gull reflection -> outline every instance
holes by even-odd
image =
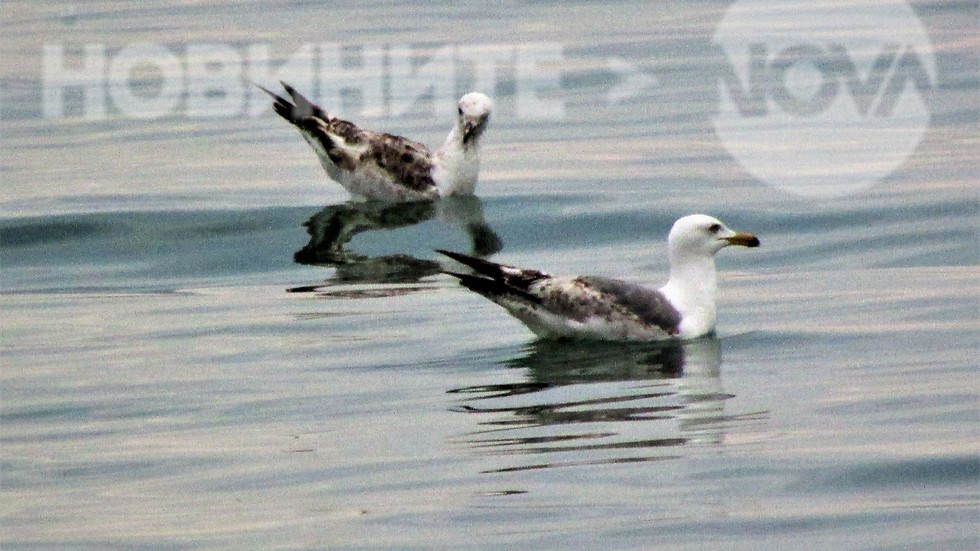
[[[371,257],[348,250],[349,243],[358,234],[374,231],[391,231],[434,220],[439,220],[464,232],[468,237],[472,254],[478,256],[489,256],[502,249],[502,241],[486,222],[481,200],[474,196],[445,198],[435,201],[426,201],[392,204],[372,201],[364,202],[350,202],[327,206],[304,223],[311,240],[294,255],[294,261],[300,264],[326,266],[336,269],[331,283],[411,283],[440,272],[441,266],[437,261],[417,258],[406,252]],[[322,285],[306,286],[291,291],[315,291]],[[434,243],[427,243],[417,249],[428,252],[438,245]]]
[[[453,389],[448,392],[467,397],[454,410],[480,416],[480,430],[467,434],[462,442],[483,454],[507,456],[534,455],[533,461],[494,468],[486,472],[516,471],[574,465],[653,461],[678,457],[681,446],[693,444],[717,444],[723,441],[726,418],[723,403],[732,396],[723,391],[720,375],[721,342],[711,337],[683,343],[646,343],[640,344],[537,341],[525,349],[526,353],[507,362],[510,367],[526,369],[525,381]]]

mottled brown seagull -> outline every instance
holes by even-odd
[[[656,290],[619,280],[595,276],[558,277],[539,271],[500,264],[454,252],[438,250],[443,254],[471,268],[475,274],[445,272],[458,278],[461,284],[500,305],[540,337],[609,340],[635,340],[694,339],[713,332],[716,324],[716,295],[717,285],[714,255],[729,245],[759,247],[759,240],[751,234],[733,232],[717,219],[704,215],[688,215],[676,221],[668,236],[670,275],[667,284]]]
[[[328,175],[356,197],[392,202],[438,199],[442,196],[473,195],[479,172],[479,141],[488,123],[494,105],[484,93],[472,92],[461,97],[458,103],[457,119],[442,148],[434,152],[423,144],[400,136],[363,129],[348,121],[335,117],[310,101],[286,83],[281,83],[291,100],[259,86],[274,99],[273,107],[277,114],[297,127],[315,152]]]

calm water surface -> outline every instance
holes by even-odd
[[[977,372],[980,288],[976,5],[924,2],[913,5],[934,46],[938,83],[925,97],[932,120],[914,154],[885,180],[844,197],[813,199],[787,193],[753,177],[728,154],[711,126],[718,106],[717,68],[724,61],[710,39],[730,3],[612,4],[439,5],[422,14],[405,5],[236,4],[213,1],[183,6],[5,5],[2,51],[2,191],[0,202],[0,545],[5,549],[653,549],[976,550],[980,544],[980,464]],[[159,119],[43,117],[42,45],[102,43],[112,52],[138,41],[164,44],[181,54],[188,43],[265,44],[280,65],[305,43],[411,45],[421,55],[443,46],[560,44],[564,61],[560,81],[548,97],[564,100],[564,116],[541,121],[520,110],[513,60],[505,60],[496,82],[497,111],[486,137],[479,199],[393,207],[352,204],[325,176],[301,138],[269,110],[228,118],[192,118],[180,110]],[[679,346],[542,343],[497,307],[440,275],[434,247],[471,251],[560,273],[596,273],[658,286],[666,275],[664,238],[674,219],[690,212],[708,212],[762,239],[762,248],[722,251],[719,334]],[[438,145],[452,121],[423,98],[403,115],[354,117]],[[656,81],[629,98],[609,99],[620,78],[606,63],[611,56],[627,61]],[[460,72],[459,90],[472,85],[473,72]]]

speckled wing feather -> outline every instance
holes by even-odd
[[[402,137],[384,133],[374,133],[362,130],[361,135],[366,136],[368,146],[361,156],[360,161],[364,163],[373,162],[380,170],[388,173],[393,180],[414,191],[423,192],[436,189],[436,184],[432,177],[433,160],[430,150],[423,144]]]
[[[600,294],[604,298],[603,302],[612,302],[626,311],[635,315],[642,323],[660,328],[669,334],[676,334],[683,317],[661,292],[623,281],[595,276],[582,276],[575,279]]]

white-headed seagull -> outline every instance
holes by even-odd
[[[758,247],[760,242],[754,235],[732,231],[716,218],[704,215],[688,215],[676,221],[668,236],[670,275],[666,284],[656,291],[633,283],[596,276],[553,276],[543,272],[496,263],[462,254],[443,250],[437,251],[473,269],[473,274],[446,271],[458,279],[461,284],[500,305],[542,338],[562,338],[647,341],[670,339],[693,339],[712,333],[716,323],[716,297],[717,283],[714,256],[720,250],[731,245]]]

